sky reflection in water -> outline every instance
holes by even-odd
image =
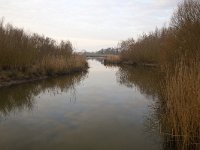
[[[143,94],[134,86],[130,88],[118,82],[116,74],[120,73],[118,67],[106,67],[96,60],[89,60],[90,68],[88,72],[69,77],[63,77],[14,86],[0,89],[0,146],[3,150],[18,149],[28,149],[32,150],[45,149],[69,149],[78,150],[82,149],[93,150],[121,150],[144,149],[151,150],[160,149],[159,137],[150,137],[146,131],[145,122],[150,110],[148,106],[152,103],[152,98]]]

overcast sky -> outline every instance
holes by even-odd
[[[167,23],[168,23],[173,11],[180,0],[0,0],[0,17],[5,17],[5,21],[11,23],[15,26],[22,28],[29,32],[35,32],[48,36],[57,40],[70,40],[78,51],[84,49],[90,51],[94,51],[108,47],[115,47],[119,41],[132,37],[137,38],[138,35],[144,32],[148,32],[155,29],[156,26],[160,27]]]

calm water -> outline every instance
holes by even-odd
[[[134,74],[134,79],[141,78],[132,83],[124,69],[117,67],[106,67],[96,60],[89,60],[90,68],[87,73],[77,74],[69,77],[63,77],[3,88],[0,89],[0,149],[3,150],[53,150],[57,149],[62,150],[131,150],[135,149],[146,150],[152,150],[161,149],[161,144],[160,136],[154,132],[150,132],[150,125],[148,120],[152,117],[152,110],[150,106],[154,103],[153,98],[153,92],[147,87],[140,86],[144,80],[148,81],[148,78],[143,79],[141,75]]]

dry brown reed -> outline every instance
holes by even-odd
[[[104,58],[104,63],[109,64],[119,64],[121,61],[120,57],[117,55],[107,55],[105,59]]]
[[[161,69],[165,74],[165,81],[162,85],[161,90],[162,105],[159,109],[162,117],[161,122],[163,128],[163,132],[171,136],[170,140],[173,141],[177,149],[196,149],[200,148],[200,83],[200,0],[185,0],[179,4],[171,19],[169,27],[165,27],[159,30],[157,29],[153,32],[143,35],[137,40],[130,39],[121,43],[120,45],[121,49],[121,59],[123,62],[142,63],[154,63],[159,64]],[[198,148],[193,146],[190,145],[198,145]]]
[[[85,69],[86,65],[86,61],[83,57],[78,55],[73,52],[73,48],[70,42],[66,41],[67,42],[61,41],[59,44],[54,40],[50,38],[38,35],[39,34],[29,34],[25,33],[23,29],[19,29],[9,24],[5,25],[3,19],[0,22],[0,72],[1,72],[0,76],[0,80],[4,80],[6,78],[18,78],[19,74],[29,77],[34,76],[49,75],[67,73],[80,70]],[[9,76],[6,74],[10,74]]]
[[[126,62],[127,61],[134,63],[156,63],[161,65],[166,64],[170,64],[174,65],[178,61],[180,61],[180,58],[184,55],[190,62],[194,58],[200,58],[200,16],[200,1],[196,0],[186,0],[179,4],[177,9],[174,13],[170,22],[170,26],[161,28],[162,29],[157,29],[153,32],[146,34],[141,35],[137,40],[131,39],[125,40],[127,41],[122,41],[119,45],[121,52],[120,56],[122,61]]]
[[[174,140],[178,145],[180,149],[187,149],[192,146],[190,145],[197,144],[200,146],[200,123],[199,125],[200,117],[200,79],[200,69],[199,71],[200,63],[198,62],[191,62],[189,66],[182,61],[180,63],[176,64],[174,72],[167,71],[167,75],[165,79],[165,83],[162,88],[163,88],[162,92],[164,101],[164,106],[165,110],[163,114],[161,119],[163,122],[163,126],[165,126],[164,133],[170,133]]]

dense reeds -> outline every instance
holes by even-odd
[[[199,125],[200,117],[200,72],[199,67],[200,69],[200,63],[195,61],[188,65],[183,63],[184,61],[179,62],[181,63],[177,63],[174,69],[175,70],[173,73],[167,72],[167,76],[165,82],[162,94],[163,94],[165,111],[162,115],[161,119],[165,125],[165,128],[162,129],[164,133],[170,133],[172,136],[174,141],[179,141],[178,146],[186,149],[192,145],[195,146],[200,144],[200,123]]]
[[[56,41],[50,38],[38,35],[39,34],[29,34],[25,33],[23,29],[19,29],[9,24],[5,25],[3,19],[0,22],[0,73],[1,71],[0,77],[0,81],[3,80],[3,81],[8,80],[14,78],[18,79],[23,78],[28,78],[36,76],[49,75],[70,73],[71,72],[85,69],[87,64],[85,59],[81,56],[78,55],[73,52],[73,47],[69,41],[66,42],[62,41],[58,44]]]
[[[107,55],[104,60],[104,63],[107,64],[117,64],[121,63],[121,60],[119,56],[117,55]]]
[[[178,5],[178,9],[174,13],[170,22],[170,27],[164,27],[161,29],[157,29],[153,32],[146,34],[141,35],[137,40],[131,39],[124,41],[119,44],[121,52],[120,56],[123,61],[128,61],[134,63],[155,63],[163,65],[164,64],[173,64],[180,60],[184,56],[189,62],[191,58],[192,59],[200,59],[200,41],[199,43],[200,37],[200,1],[196,0],[186,0]]]
[[[190,149],[188,148],[196,149],[200,148],[200,123],[199,125],[200,118],[199,114],[200,114],[200,68],[200,16],[200,1],[194,0],[186,1],[179,5],[177,10],[172,18],[171,24],[172,36],[168,37],[169,51],[167,48],[165,49],[167,54],[166,61],[165,65],[163,67],[166,71],[166,77],[164,85],[163,84],[164,89],[163,93],[164,97],[166,111],[163,115],[168,126],[172,131],[172,136],[174,141],[179,141],[177,144],[180,149]]]
[[[162,132],[165,135],[171,135],[170,141],[173,142],[174,149],[196,149],[200,148],[200,109],[200,43],[200,0],[185,0],[179,4],[171,19],[169,27],[164,27],[161,29],[157,29],[153,32],[143,35],[137,40],[131,39],[121,42],[120,47],[121,51],[120,55],[122,62],[127,62],[130,64],[158,64],[162,72],[164,72],[164,79],[160,87],[161,91],[158,95],[161,101],[161,104],[159,110],[161,110],[159,116],[161,116]]]

